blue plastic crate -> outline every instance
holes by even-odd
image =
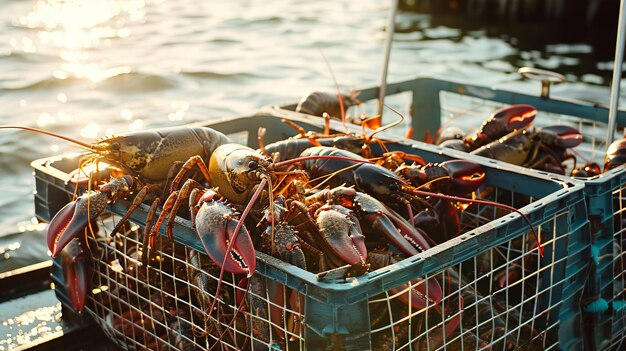
[[[626,297],[625,293],[626,281],[625,264],[626,254],[622,251],[625,244],[626,234],[624,191],[626,191],[626,169],[621,167],[599,176],[585,180],[585,193],[593,242],[592,251],[593,268],[594,274],[590,283],[589,296],[586,301],[588,314],[587,318],[591,321],[593,328],[593,342],[597,349],[606,350],[622,350],[626,345],[626,312],[625,305]]]
[[[94,272],[94,294],[90,296],[87,311],[114,341],[128,349],[145,348],[148,344],[171,345],[177,333],[170,323],[175,319],[194,331],[183,338],[197,349],[207,349],[216,341],[215,330],[224,331],[226,337],[219,342],[222,349],[236,348],[248,338],[262,344],[261,349],[311,350],[330,349],[362,350],[382,348],[383,342],[396,349],[434,348],[438,344],[443,349],[462,345],[466,350],[481,347],[504,350],[506,345],[526,346],[532,349],[582,349],[583,326],[580,309],[583,288],[588,277],[590,236],[582,183],[534,171],[526,172],[495,161],[469,156],[486,169],[486,181],[480,192],[482,196],[516,207],[528,216],[542,238],[545,254],[540,258],[527,224],[519,215],[506,213],[489,207],[472,205],[462,215],[464,226],[463,234],[420,254],[356,278],[323,278],[257,252],[257,274],[269,281],[278,282],[285,293],[295,289],[304,299],[304,313],[300,313],[270,302],[264,293],[252,295],[267,305],[286,310],[289,316],[297,316],[295,323],[301,329],[291,329],[288,322],[269,328],[270,320],[249,312],[240,313],[240,320],[230,326],[228,316],[234,313],[234,305],[222,304],[224,320],[212,316],[207,325],[185,315],[197,315],[199,308],[190,302],[190,294],[197,286],[187,282],[190,272],[203,272],[212,283],[217,278],[206,270],[199,270],[186,259],[196,250],[203,251],[187,219],[177,218],[175,229],[175,244],[161,239],[158,263],[146,270],[158,278],[148,284],[140,280],[133,249],[142,245],[138,233],[144,225],[148,207],[144,204],[130,217],[133,223],[122,237],[108,238],[101,236],[90,241],[99,250]],[[36,207],[38,216],[46,221],[68,201],[74,189],[63,182],[78,163],[76,158],[52,158],[33,162],[37,184]],[[259,114],[254,116],[223,121],[210,125],[254,147],[259,126],[267,127],[266,142],[277,141],[295,133],[273,115]],[[399,297],[408,291],[393,293],[392,289],[404,284],[414,288],[427,283],[419,278],[437,278],[445,291],[439,306],[419,310],[410,304],[402,304]],[[438,162],[458,158],[462,153],[428,145],[414,145],[399,143],[388,147],[420,155],[427,161]],[[128,202],[119,201],[98,222],[99,231],[104,234],[127,208]],[[241,326],[256,320],[270,329],[270,340],[265,340]],[[242,289],[236,285],[237,277],[229,275],[222,289],[225,294],[233,296]],[[434,337],[442,334],[443,324],[456,321],[460,316],[463,323],[437,343]],[[315,121],[295,117],[294,120],[308,130],[321,130]],[[168,273],[167,267],[176,265],[186,268]],[[281,332],[288,336],[289,342],[279,338]],[[223,295],[219,296],[225,303],[229,300]]]
[[[447,127],[456,126],[468,132],[479,127],[484,120],[497,109],[514,104],[531,104],[539,110],[533,123],[538,126],[563,124],[575,127],[583,133],[584,142],[574,149],[578,155],[602,165],[607,146],[606,139],[608,107],[581,101],[560,99],[556,97],[546,98],[480,86],[430,78],[418,78],[389,85],[385,102],[401,111],[407,118],[403,128],[394,128],[399,136],[405,134],[410,126],[413,130],[413,138],[423,140],[427,132],[431,135],[441,126]],[[583,302],[586,313],[586,331],[594,331],[586,334],[586,349],[615,350],[626,347],[626,314],[624,290],[625,282],[623,266],[624,254],[616,243],[623,243],[620,247],[626,247],[623,234],[621,194],[626,184],[626,168],[619,168],[600,176],[591,178],[578,178],[585,183],[585,194],[592,231],[592,251],[589,257],[590,275]],[[347,113],[354,115],[374,115],[377,105],[378,87],[361,90],[358,99],[367,103],[358,107],[352,107]],[[280,116],[303,115],[292,112],[297,105],[292,104],[279,107],[271,107],[266,110]],[[618,111],[617,122],[619,126],[626,126],[626,111]],[[384,115],[385,123],[389,123],[398,117],[387,111]],[[615,139],[622,137],[621,133],[615,132]]]

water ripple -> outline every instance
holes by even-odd
[[[304,94],[314,90],[334,90],[334,83],[318,48],[322,48],[342,88],[360,88],[378,84],[389,1],[383,0],[362,1],[356,6],[354,0],[320,1],[289,0],[208,2],[185,0],[172,1],[116,0],[33,0],[29,1],[4,1],[0,18],[0,63],[5,69],[0,72],[0,124],[37,125],[76,137],[89,126],[101,136],[109,130],[122,132],[130,129],[160,127],[250,113],[262,106],[298,100]],[[532,37],[534,47],[522,46],[523,38],[493,34],[491,29],[462,20],[456,23],[425,14],[414,14],[399,12],[389,72],[389,82],[434,75],[486,85],[509,83],[512,90],[538,92],[537,84],[522,82],[514,72],[520,64],[549,67],[566,74],[574,82],[557,85],[553,93],[560,96],[607,100],[607,88],[597,83],[608,84],[612,66],[611,57],[592,63],[596,48],[583,43],[545,42],[543,36]],[[44,136],[0,132],[0,158],[7,167],[0,167],[0,191],[19,187],[10,204],[0,204],[0,226],[13,229],[22,212],[24,218],[32,218],[32,185],[23,183],[25,179],[33,181],[29,161],[73,148]]]
[[[205,71],[180,71],[182,75],[194,78],[207,79],[220,79],[218,80],[227,79],[240,79],[257,77],[257,75],[244,72],[238,72],[228,73]]]
[[[99,86],[104,89],[122,92],[152,92],[170,89],[176,87],[176,82],[173,80],[161,75],[153,74],[147,74],[135,72],[130,72],[117,75],[103,81]]]
[[[159,75],[134,72],[126,72],[109,76],[95,82],[91,79],[87,77],[70,76],[66,78],[60,79],[53,76],[24,85],[15,87],[5,86],[1,90],[12,92],[22,92],[46,90],[57,90],[82,85],[91,86],[95,84],[101,89],[107,90],[111,89],[123,92],[150,92],[170,89],[176,86],[175,80]]]

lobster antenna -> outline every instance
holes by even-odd
[[[279,162],[274,164],[274,169],[294,163],[299,162],[310,160],[321,159],[330,159],[348,161],[359,163],[374,163],[366,159],[359,159],[347,157],[340,156],[326,155],[319,155],[315,156],[305,156]]]
[[[344,128],[347,132],[348,129],[346,125],[346,121],[343,101],[343,97],[340,90],[338,83],[331,66],[327,59],[322,50],[318,45],[317,47],[323,59],[327,66],[332,78],[335,85],[335,87],[337,91],[337,95],[340,107],[341,119]]]
[[[239,222],[238,222],[234,231],[233,236],[228,245],[225,253],[223,261],[220,268],[220,273],[216,290],[216,295],[218,294],[222,284],[224,276],[225,271],[224,267],[228,256],[232,250],[234,243],[235,243],[243,225],[245,219],[249,213],[251,209],[253,204],[255,203],[261,192],[265,187],[267,182],[267,178],[262,178],[256,191],[252,196],[248,205],[240,216]],[[209,313],[211,313],[215,307],[218,300],[216,297],[213,301],[209,310]],[[252,277],[248,272],[248,278]]]
[[[399,120],[388,125],[383,126],[378,128],[372,132],[369,136],[366,136],[366,142],[372,139],[374,135],[378,133],[396,126],[400,124],[404,121],[404,116],[396,110],[386,104],[382,104],[401,118]],[[376,118],[376,115],[375,117],[371,117],[370,119]]]
[[[543,251],[544,249],[541,244],[540,238],[535,230],[533,225],[529,218],[523,213],[519,210],[511,206],[490,201],[477,199],[472,199],[436,193],[429,192],[415,189],[411,189],[411,193],[418,196],[429,196],[442,199],[461,202],[466,203],[474,203],[497,207],[505,209],[514,212],[518,213],[530,227],[537,243],[539,253],[543,258]]]
[[[235,322],[237,315],[243,310],[246,297],[249,293],[250,288],[251,284],[251,278],[245,278],[247,279],[245,292],[242,294],[242,298],[240,302],[237,302],[236,293],[234,298],[237,308],[229,324],[219,336],[216,343],[209,348],[209,351],[213,350],[216,345],[220,344],[220,342],[233,325]],[[233,340],[237,349],[241,349],[240,348],[237,341],[236,335]],[[218,322],[219,324],[219,317]]]
[[[269,212],[271,216],[274,216],[274,206],[273,189],[271,179],[271,177],[267,177],[268,192],[269,202]],[[271,254],[274,255],[275,251],[275,224],[273,219],[270,224],[271,226],[271,243],[272,241],[271,250]]]
[[[259,146],[259,148],[263,154],[267,154],[265,152],[265,147],[264,138],[266,134],[266,128],[262,127],[259,127],[257,134],[257,139]]]
[[[9,125],[0,126],[0,129],[19,129],[36,132],[42,134],[48,135],[68,141],[74,143],[83,147],[90,151],[92,151],[95,149],[89,144],[81,141],[65,136],[52,132],[47,131],[40,129],[30,127],[20,126]]]
[[[333,177],[338,174],[340,173],[359,166],[361,164],[357,163],[356,164],[348,166],[342,169],[340,169],[334,172],[327,174],[321,176],[310,180],[311,182],[315,182],[324,179],[323,181],[313,187],[312,190],[316,189],[323,185]]]
[[[362,130],[364,138],[366,141],[367,142],[369,140],[367,136],[366,130],[366,126],[370,121],[381,118],[382,116],[378,114],[373,116],[372,116],[362,120],[361,125]],[[378,130],[376,129],[381,128],[379,127],[375,129]]]

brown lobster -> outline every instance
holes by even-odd
[[[45,134],[73,142],[89,152],[80,162],[81,167],[89,163],[95,163],[102,159],[117,168],[117,172],[112,172],[119,176],[100,186],[99,190],[68,204],[52,219],[51,228],[48,233],[49,248],[54,258],[70,240],[83,232],[89,221],[96,218],[104,209],[107,203],[126,197],[134,192],[138,192],[128,212],[112,232],[115,233],[149,193],[161,194],[166,191],[165,186],[171,174],[173,165],[183,162],[195,156],[208,160],[212,152],[220,145],[227,143],[229,139],[223,134],[210,128],[202,127],[177,127],[128,133],[99,140],[91,144],[86,143],[50,132],[32,128],[16,126],[1,126],[0,128],[18,128]]]
[[[568,160],[573,160],[575,169],[576,157],[565,150],[577,146],[582,142],[582,135],[576,128],[565,126],[551,126],[549,127],[520,129],[475,150],[470,153],[530,168],[548,171],[554,173],[565,174],[565,167],[563,163]]]

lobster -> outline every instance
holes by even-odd
[[[564,174],[566,169],[563,163],[567,160],[573,160],[575,169],[575,156],[567,152],[566,149],[577,146],[582,142],[582,135],[577,129],[567,126],[549,126],[551,127],[521,129],[510,133],[498,140],[483,146],[471,152],[473,154],[498,160],[529,168],[537,169],[555,173]]]
[[[125,197],[138,190],[138,192],[131,206],[126,214],[113,230],[112,235],[116,232],[150,192],[159,195],[164,192],[173,165],[184,161],[198,155],[207,161],[212,152],[220,145],[227,143],[229,139],[223,134],[208,127],[177,127],[128,133],[98,140],[91,144],[86,143],[53,133],[33,128],[17,126],[1,126],[0,129],[13,128],[28,130],[52,136],[73,142],[90,153],[80,161],[81,166],[103,160],[120,170],[126,185],[114,179],[100,187],[99,191],[66,205],[51,221],[51,229],[48,233],[49,248],[54,258],[70,240],[81,233],[91,219],[95,218],[105,209],[102,205]],[[97,210],[91,210],[92,203],[96,203]]]
[[[374,138],[375,135],[402,123],[404,117],[397,111],[387,106],[400,117],[397,121],[381,127],[380,122],[373,126],[369,126],[370,120],[374,120],[378,117],[373,117],[360,122],[364,132],[360,135],[350,132],[335,134],[330,134],[330,125],[326,119],[324,133],[314,133],[310,131],[306,131],[301,127],[292,121],[284,119],[282,121],[295,129],[298,133],[298,135],[265,146],[263,141],[264,129],[260,127],[259,134],[259,138],[260,152],[272,156],[275,161],[280,160],[287,160],[299,156],[305,149],[315,146],[331,146],[350,151],[368,158],[372,158],[374,153],[372,146],[377,145],[382,149],[386,151],[386,145],[396,143],[392,141]],[[375,130],[368,135],[365,130],[366,125]],[[423,160],[415,160],[423,164]]]
[[[325,189],[313,195],[307,197],[306,202],[308,206],[313,206],[315,203],[320,204],[327,203],[331,206],[344,206],[354,211],[363,223],[367,223],[376,232],[384,235],[387,239],[391,243],[407,255],[413,255],[428,248],[428,244],[424,238],[425,233],[414,227],[395,212],[373,197],[365,193],[359,192],[352,188],[339,186],[332,189]],[[363,259],[368,256],[363,250],[359,250],[357,258]]]
[[[462,160],[449,161],[443,164],[426,164],[422,158],[416,155],[408,155],[403,152],[394,151],[385,153],[377,163],[389,168],[400,176],[409,180],[416,186],[426,186],[428,190],[433,191],[446,192],[450,191],[455,194],[465,194],[473,191],[483,182],[484,174],[475,164]],[[309,147],[316,146],[331,146],[358,154],[367,157],[374,157],[374,152],[380,150],[385,151],[389,145],[393,146],[394,142],[378,140],[372,137],[377,133],[393,125],[386,126],[375,131],[368,135],[360,136],[349,134],[332,137],[324,136],[312,136],[301,128],[288,121],[284,121],[299,130],[299,136],[267,145],[261,151],[274,156],[274,159],[279,160],[291,159],[298,156]],[[433,216],[428,214],[428,209],[424,209],[418,213],[417,221],[433,221]],[[454,214],[454,206],[445,203],[438,207],[444,207]],[[414,165],[405,165],[404,158],[413,161]],[[453,225],[450,231],[458,232],[458,226]]]
[[[441,134],[443,137],[438,138],[438,143],[443,146],[461,150],[468,152],[475,150],[518,129],[523,129],[530,125],[536,115],[537,109],[530,105],[520,104],[506,107],[496,111],[482,124],[474,134],[462,139],[458,139],[454,136],[458,134],[456,131],[448,131],[444,130]]]
[[[576,177],[591,177],[596,176],[602,173],[602,170],[600,166],[595,162],[588,162],[578,167],[573,169],[571,173],[571,176]]]
[[[330,93],[319,91],[315,91],[303,96],[297,105],[295,111],[298,112],[321,117],[326,113],[332,117],[341,119],[345,114],[349,106],[361,104],[357,98],[358,92],[352,91],[348,94]]]
[[[270,196],[270,211],[273,211],[272,191],[268,191],[262,196],[263,189],[267,183],[271,184],[275,176],[273,172],[276,165],[282,165],[298,161],[292,160],[274,164],[261,154],[245,146],[236,144],[226,144],[217,148],[210,158],[208,167],[203,165],[200,167],[208,170],[206,177],[211,186],[218,188],[220,196],[229,202],[227,206],[223,201],[224,206],[232,209],[223,208],[221,215],[233,218],[236,204],[247,204],[236,227],[228,235],[233,236],[228,239],[218,239],[219,245],[209,245],[205,247],[207,255],[216,259],[216,263],[221,265],[225,259],[229,262],[228,271],[234,273],[243,273],[243,267],[235,267],[243,262],[248,268],[253,268],[254,254],[250,250],[253,244],[249,235],[244,233],[245,239],[239,238],[238,232],[243,226],[243,221],[259,196],[263,199]],[[155,237],[158,230],[165,217],[169,215],[166,231],[170,237],[174,216],[182,203],[180,199],[187,199],[191,191],[200,192],[191,189],[203,187],[198,183],[193,181],[187,181],[180,191],[173,191],[164,204],[163,209],[154,227],[150,232],[150,237]],[[197,233],[203,243],[216,235],[215,230],[221,228],[214,223],[206,224],[210,227],[197,228],[200,223],[206,223],[206,220],[196,221]],[[196,211],[198,217],[205,206],[200,206],[202,202],[211,202],[215,196],[215,192],[205,192],[204,198],[191,195],[195,202],[196,208],[192,210],[192,216]],[[240,254],[243,261],[236,264],[225,254],[232,249]],[[182,179],[183,169],[172,182],[173,189]],[[247,273],[252,276],[254,269],[248,269]],[[321,156],[326,159],[332,157]]]
[[[537,111],[533,106],[521,104],[519,105],[512,105],[501,109],[493,113],[472,136],[467,137],[465,141],[470,151],[478,148],[504,136],[517,129],[521,129],[529,125],[535,118]]]

